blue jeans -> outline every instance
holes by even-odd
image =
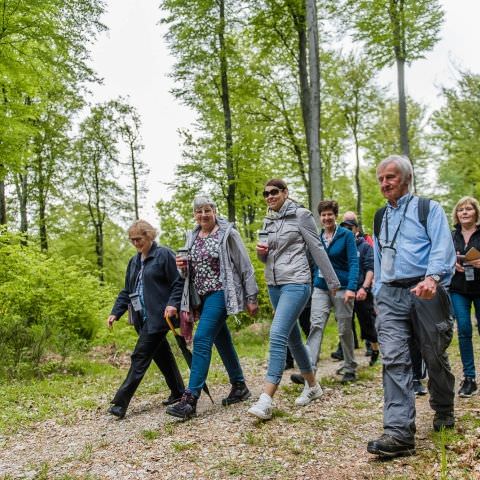
[[[244,381],[243,373],[240,365],[238,356],[234,347],[230,333],[226,323],[227,314],[223,289],[206,295],[203,300],[203,306],[199,322],[193,340],[193,356],[189,384],[188,388],[190,389],[194,396],[199,397],[207,377],[211,360],[213,343],[215,344],[222,361],[227,371],[231,383]]]
[[[285,366],[287,348],[287,344],[301,372],[306,373],[312,372],[311,360],[307,349],[303,343],[297,321],[297,319],[303,310],[310,296],[311,290],[310,284],[284,284],[286,285],[270,286],[268,287],[270,299],[275,312],[270,331],[270,343],[269,360],[267,374],[265,378],[267,382],[277,385],[280,383]]]
[[[463,295],[455,292],[450,293],[455,316],[457,320],[459,344],[464,376],[471,378],[475,378],[476,374],[474,360],[474,354],[472,340],[471,306],[473,302],[477,316],[480,312],[480,298],[476,297]]]

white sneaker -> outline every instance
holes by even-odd
[[[272,418],[272,413],[273,409],[272,404],[272,399],[268,394],[262,393],[259,398],[259,399],[253,406],[248,409],[248,413],[259,418],[263,420],[268,420]]]
[[[321,397],[323,393],[321,386],[317,382],[312,388],[306,384],[300,396],[295,400],[295,404],[299,406],[306,406],[312,401]]]

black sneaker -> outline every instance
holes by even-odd
[[[119,405],[111,405],[107,411],[107,413],[108,413],[115,416],[119,419],[123,419],[125,416],[126,412],[126,408]]]
[[[182,393],[178,393],[176,394],[172,393],[167,399],[164,400],[163,399],[161,403],[166,406],[174,404],[180,401],[182,397],[183,393],[182,391]]]
[[[305,384],[305,380],[303,376],[300,374],[292,374],[290,377],[291,381],[296,384],[304,385]]]
[[[354,382],[357,380],[356,374],[353,372],[345,372],[342,377],[341,382],[343,384]]]
[[[187,389],[182,396],[181,401],[173,405],[167,406],[166,413],[175,417],[185,420],[189,419],[196,415],[196,410],[197,398]]]
[[[370,366],[374,366],[376,363],[379,357],[379,350],[372,350],[371,352],[369,364]]]
[[[222,399],[222,406],[226,406],[247,400],[251,395],[251,393],[244,382],[236,382],[232,384],[231,390],[229,394],[226,398]]]
[[[461,384],[461,387],[458,392],[458,395],[463,398],[468,398],[478,393],[478,390],[476,382],[474,378],[465,377]]]
[[[367,451],[372,454],[378,455],[382,457],[392,458],[400,456],[409,456],[415,454],[415,444],[412,442],[406,442],[398,440],[387,434],[383,434],[380,438],[368,442]]]
[[[443,429],[453,429],[455,425],[455,421],[453,412],[443,413],[436,412],[434,416],[433,423],[433,427],[435,432],[439,432]]]
[[[427,394],[428,392],[426,388],[422,383],[420,380],[413,380],[413,389],[416,396],[423,396]]]

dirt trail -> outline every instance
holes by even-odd
[[[306,407],[300,408],[293,406],[301,387],[292,386],[286,374],[275,400],[275,418],[269,422],[259,422],[245,414],[251,401],[226,408],[218,404],[228,391],[227,385],[212,388],[217,404],[213,406],[205,395],[200,399],[197,418],[188,422],[181,422],[166,415],[157,395],[134,399],[125,420],[118,421],[101,411],[79,411],[75,419],[67,422],[60,418],[49,420],[6,438],[0,454],[0,478],[129,479],[229,479],[344,479],[393,478],[397,475],[402,478],[418,478],[416,461],[411,457],[388,462],[375,461],[365,450],[367,440],[379,435],[382,423],[382,393],[379,367],[372,375],[365,356],[358,359],[368,374],[354,385],[345,387],[333,380],[338,363],[324,360],[319,370],[325,394],[321,399]],[[433,445],[429,437],[432,415],[428,406],[428,397],[417,400],[418,450],[431,450]],[[265,366],[244,362],[254,400],[260,395]]]

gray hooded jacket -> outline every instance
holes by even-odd
[[[255,302],[258,292],[258,287],[255,279],[254,270],[249,257],[239,233],[234,228],[233,224],[220,217],[217,217],[217,223],[219,227],[219,241],[220,279],[222,283],[225,299],[227,314],[233,315],[243,311],[247,302]],[[193,288],[193,283],[187,272],[179,270],[181,276],[185,278],[184,288],[180,307],[182,311],[190,311],[190,301]],[[200,230],[199,225],[193,230],[188,232],[185,247],[190,251]]]
[[[278,212],[269,210],[264,221],[264,228],[268,233],[268,254],[264,256],[258,255],[259,259],[265,264],[265,277],[268,285],[280,285],[292,283],[301,284],[311,282],[311,273],[307,256],[307,249],[324,277],[329,289],[336,289],[340,287],[340,283],[320,240],[312,213],[291,200],[287,199]]]

